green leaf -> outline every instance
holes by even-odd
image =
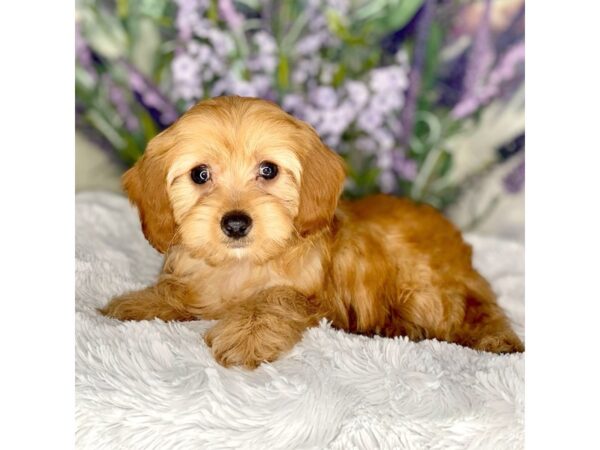
[[[82,22],[81,28],[84,32],[85,37],[88,41],[89,45],[99,54],[109,59],[116,59],[124,56],[128,45],[129,37],[126,30],[120,20],[114,15],[99,9],[82,9],[78,14]]]
[[[335,88],[341,86],[345,78],[346,74],[346,69],[344,65],[340,64],[337,69],[333,77],[332,84]]]
[[[386,28],[395,30],[400,29],[403,27],[412,19],[424,2],[424,0],[403,0],[396,6],[392,6],[384,21]]]
[[[326,17],[329,29],[346,44],[351,45],[365,44],[367,42],[364,35],[358,30],[351,32],[345,24],[341,15],[332,9],[328,9],[326,12]]]
[[[156,57],[159,56],[159,50],[161,43],[160,31],[154,22],[150,18],[142,17],[137,22],[137,32],[132,42],[131,53],[131,60],[132,64],[148,77],[152,77],[156,64]]]
[[[93,109],[89,109],[86,115],[87,120],[108,140],[115,149],[119,150],[123,148],[125,144],[125,142],[118,132],[101,114],[98,110]]]
[[[147,111],[141,110],[138,116],[139,117],[142,129],[147,142],[151,139],[158,134],[159,130],[157,126],[152,118]]]
[[[423,73],[421,92],[426,94],[429,91],[434,88],[439,64],[439,58],[444,36],[443,32],[440,26],[434,23],[431,28],[427,43],[426,51],[426,55]]]
[[[452,167],[452,161],[453,163],[452,155],[444,149],[440,155],[437,165],[436,169],[437,177],[441,177],[447,174]]]
[[[117,0],[117,8],[118,14],[120,18],[124,18],[128,15],[129,9],[129,7],[128,0]]]
[[[286,55],[280,54],[279,62],[277,72],[277,80],[279,88],[282,91],[287,89],[289,85],[289,61]]]

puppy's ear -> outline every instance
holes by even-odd
[[[299,212],[295,221],[296,228],[303,236],[319,230],[331,223],[343,186],[346,174],[344,161],[339,155],[324,145],[314,129],[302,122],[303,133],[305,141],[300,144],[306,147],[300,158],[302,167],[302,177],[300,185],[300,195]]]
[[[143,232],[146,238],[155,249],[162,253],[166,251],[174,239],[175,231],[175,222],[167,191],[167,174],[168,170],[165,153],[173,142],[169,135],[169,130],[165,130],[149,142],[143,156],[122,176],[122,184],[131,202],[137,206]]]

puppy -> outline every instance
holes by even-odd
[[[276,104],[254,98],[222,97],[200,102],[183,115],[177,122],[150,141],[144,155],[123,177],[123,185],[131,201],[137,206],[144,234],[153,247],[165,255],[163,268],[156,285],[115,298],[102,311],[105,315],[123,320],[177,320],[212,319],[218,322],[203,336],[219,363],[256,368],[262,361],[274,361],[301,340],[303,331],[325,317],[337,328],[364,335],[405,336],[415,341],[433,338],[495,353],[521,352],[525,349],[498,305],[487,281],[472,267],[470,246],[463,242],[460,231],[433,208],[390,196],[378,195],[353,202],[339,201],[345,177],[344,160],[324,145],[313,128],[282,111]]]

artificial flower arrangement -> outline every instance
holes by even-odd
[[[405,195],[443,209],[457,199],[466,178],[458,179],[452,174],[460,168],[449,143],[452,137],[480,118],[490,104],[509,101],[523,86],[524,54],[523,29],[523,1],[347,0],[175,0],[104,1],[78,0],[76,20],[76,115],[78,128],[126,166],[133,164],[143,152],[148,141],[199,99],[228,94],[272,99],[290,113],[314,126],[325,142],[344,157],[350,170],[345,192],[350,198],[380,191]],[[468,170],[467,179],[524,149],[523,135],[499,148],[492,157]],[[504,180],[508,193],[522,188],[524,168],[521,164]]]

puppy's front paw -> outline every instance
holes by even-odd
[[[307,327],[316,325],[318,321],[314,308],[305,296],[287,287],[274,287],[261,292],[255,297],[230,308],[226,316],[207,332],[204,339],[207,344],[211,348],[216,360],[223,366],[239,365],[251,369],[255,368],[264,361],[270,362],[275,360],[294,346],[302,337],[303,332]]]
[[[134,295],[130,294],[126,294],[114,298],[103,308],[98,310],[105,316],[121,320],[147,320],[147,309],[143,301]]]
[[[168,296],[162,295],[153,288],[148,288],[140,291],[132,292],[117,297],[111,300],[108,305],[99,310],[103,315],[121,320],[132,320],[136,321],[147,320],[158,318],[165,321],[178,320],[182,321],[187,320],[193,320],[194,316],[188,312],[180,305],[166,302]]]
[[[212,352],[216,360],[222,365],[226,367],[235,365],[253,369],[257,367],[263,362],[270,362],[275,360],[283,353],[291,348],[296,340],[285,335],[285,330],[280,329],[275,330],[259,318],[226,318],[220,321],[205,334],[204,339],[207,345],[212,348]]]

